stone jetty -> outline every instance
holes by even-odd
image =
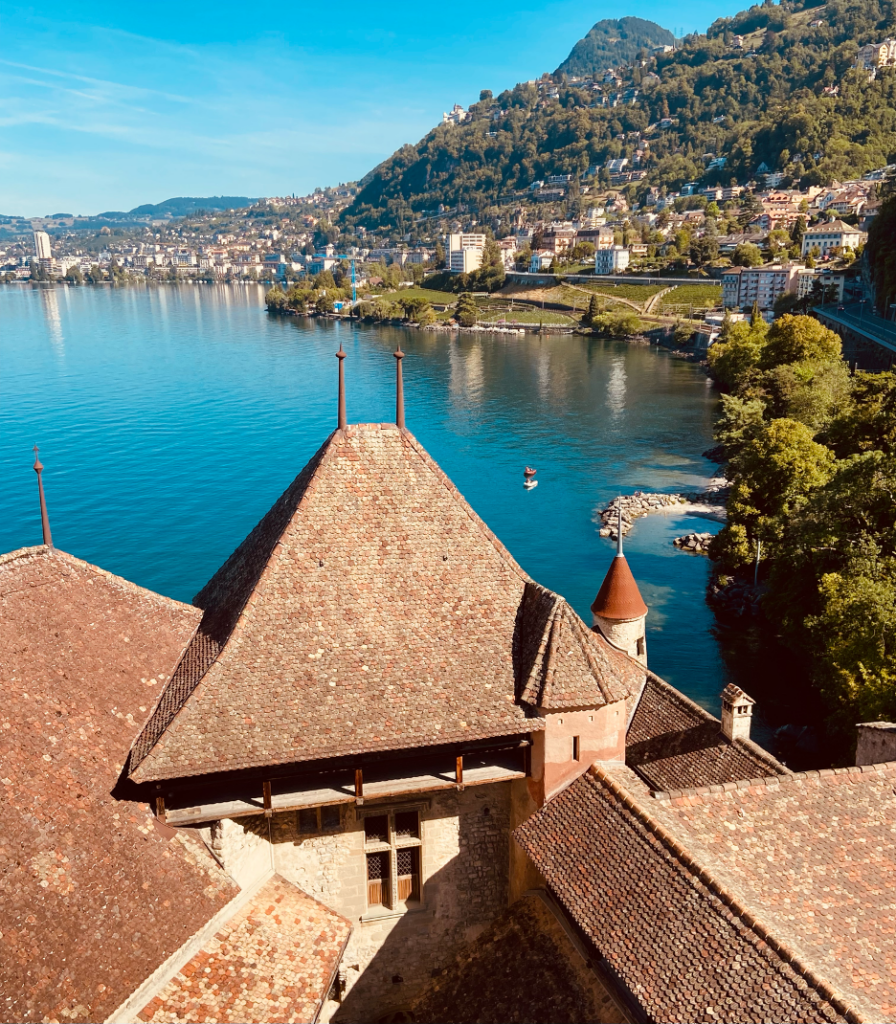
[[[622,513],[622,529],[624,537],[631,529],[636,518],[679,505],[688,504],[690,500],[688,496],[679,494],[668,494],[637,491],[632,495],[623,495],[615,497],[600,514],[601,527],[599,533],[603,537],[617,538],[618,517],[620,509]]]

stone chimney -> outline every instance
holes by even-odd
[[[750,739],[750,735],[752,712],[755,701],[734,684],[730,682],[722,692],[722,707],[721,722],[722,732],[729,741]]]
[[[896,723],[888,722],[872,722],[857,724],[857,733],[856,766],[886,763],[896,760]]]

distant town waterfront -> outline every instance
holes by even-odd
[[[692,492],[704,484],[716,468],[700,454],[709,447],[717,397],[699,368],[651,348],[586,337],[457,335],[264,315],[263,286],[154,289],[12,288],[0,290],[2,360],[0,551],[40,542],[32,444],[39,443],[55,543],[59,547],[140,584],[189,601],[301,468],[336,424],[336,348],[345,346],[349,422],[394,419],[394,351],[399,342],[407,354],[404,365],[408,425],[525,569],[537,580],[565,595],[590,624],[589,607],[614,551],[610,541],[600,538],[598,514],[615,495],[635,490]],[[718,524],[673,512],[639,520],[625,548],[648,606],[648,651],[651,668],[709,708],[718,711],[718,694],[729,677],[705,598],[707,559],[675,550],[672,539],[691,530],[718,530]],[[535,466],[540,487],[528,493],[522,486],[525,465]]]

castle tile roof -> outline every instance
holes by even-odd
[[[62,552],[39,546],[0,556],[0,670],[4,690],[0,710],[0,900],[0,999],[5,1021],[104,1021],[144,979],[237,893],[237,887],[196,840],[158,825],[146,806],[112,796],[134,737],[197,626],[198,610],[149,592]]]
[[[730,741],[722,734],[720,721],[653,673],[649,674],[626,736],[626,762],[654,790],[682,789],[707,784],[719,784],[758,777],[785,774],[787,769],[753,742],[741,740]]]
[[[626,558],[622,555],[617,555],[613,560],[591,608],[594,614],[606,619],[625,621],[639,618],[648,612]]]
[[[671,1023],[701,1021],[814,1022],[862,1019],[832,988],[832,972],[819,976],[786,946],[795,928],[782,913],[776,935],[760,924],[766,893],[783,908],[790,883],[808,885],[815,897],[801,906],[808,922],[798,927],[823,933],[846,970],[867,953],[849,950],[855,939],[844,921],[825,923],[822,864],[828,863],[829,851],[818,857],[810,852],[815,877],[801,883],[798,860],[784,865],[785,884],[775,882],[776,860],[772,855],[754,880],[744,879],[752,900],[745,908],[712,875],[718,860],[706,844],[695,857],[675,838],[685,830],[662,828],[652,816],[661,805],[670,816],[680,812],[652,798],[635,775],[629,788],[619,783],[618,776],[594,766],[514,831],[515,837],[545,879],[550,891],[592,945],[598,957],[640,1004],[647,1019]],[[733,815],[717,822],[716,840],[730,845],[731,878],[737,873],[738,846],[747,834],[737,820],[741,789],[725,796]],[[883,868],[880,856],[860,849],[845,829],[844,842],[877,868],[876,881],[892,872],[892,837],[887,837],[891,868]],[[740,869],[744,875],[768,853],[757,839],[754,857]],[[778,837],[787,836],[788,816],[776,814]],[[726,825],[738,830],[734,842],[721,835]],[[851,884],[854,894],[867,889],[856,877]],[[849,868],[844,862],[841,879],[848,884]],[[779,839],[773,839],[772,852],[781,850]],[[779,791],[798,790],[781,782]],[[893,922],[888,908],[880,916]],[[877,974],[883,974],[888,965],[880,963]],[[828,833],[841,832],[828,822]],[[884,838],[878,825],[874,838]]]
[[[719,786],[705,786],[650,801],[650,815],[688,850],[693,860],[707,866],[726,890],[819,977],[824,979],[865,1021],[896,1021],[896,763],[812,771]]]
[[[316,1020],[336,973],[352,928],[350,922],[277,875],[268,880],[254,897],[223,925],[136,1016],[147,1024],[201,1024],[212,1021],[222,1024],[304,1024]]]
[[[588,629],[564,599],[530,581],[525,588],[519,619],[519,672],[522,683],[520,697],[524,702],[549,710],[603,705],[638,695],[644,682],[645,670],[641,665],[609,644],[600,634]]]
[[[131,778],[140,782],[348,755],[508,736],[543,727],[523,703],[541,699],[556,707],[603,704],[637,692],[644,677],[628,660],[592,634],[561,599],[540,588],[534,599],[531,581],[410,433],[388,424],[351,426],[335,432],[195,599],[204,612],[199,629],[131,752]]]

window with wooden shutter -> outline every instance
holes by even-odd
[[[418,846],[409,848],[401,848],[396,851],[397,869],[397,891],[398,900],[404,902],[420,900],[420,883],[419,860],[420,850]]]
[[[388,905],[389,869],[389,852],[384,852],[367,853],[367,892],[368,906],[379,906]]]

